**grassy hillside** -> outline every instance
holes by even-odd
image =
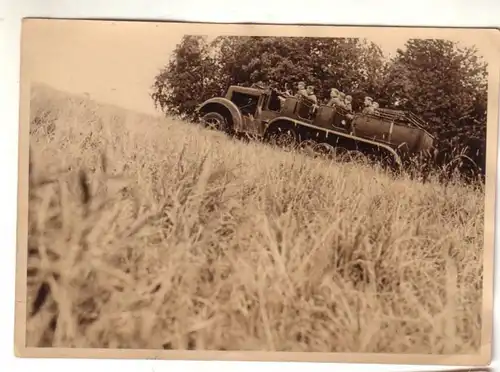
[[[390,178],[380,170],[359,164],[337,163],[280,151],[264,145],[238,142],[185,123],[139,115],[39,87],[32,91],[31,115],[32,177],[30,216],[29,300],[39,311],[27,321],[29,345],[134,348],[435,353],[471,353],[480,347],[484,191],[458,184],[444,186],[432,181],[423,185],[404,177]]]

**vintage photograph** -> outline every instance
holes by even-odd
[[[491,356],[495,187],[498,125],[499,31],[482,29],[456,29],[259,25],[25,19],[22,34],[19,214],[16,338],[17,354],[44,356],[77,355],[89,357],[133,357],[286,360],[434,364],[488,364]]]

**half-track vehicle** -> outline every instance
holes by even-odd
[[[375,155],[380,159],[389,160],[390,164],[402,165],[402,160],[409,155],[427,151],[432,148],[434,139],[424,128],[425,123],[413,113],[399,110],[378,109],[371,113],[350,113],[340,106],[314,105],[304,97],[299,97],[284,93],[272,88],[252,87],[233,86],[229,87],[224,97],[216,97],[208,99],[196,108],[204,126],[235,135],[239,134],[274,142],[278,145],[308,146],[312,150],[343,151],[353,151],[367,155]]]

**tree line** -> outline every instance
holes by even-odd
[[[451,161],[457,153],[462,153],[477,166],[465,165],[463,170],[470,172],[473,168],[484,176],[486,144],[487,92],[487,65],[475,47],[463,46],[454,41],[437,39],[410,39],[392,58],[387,58],[377,44],[366,39],[348,38],[221,36],[211,40],[201,36],[185,35],[175,48],[168,63],[155,75],[151,96],[156,106],[167,115],[180,116],[190,120],[194,117],[196,105],[213,96],[223,95],[228,86],[234,84],[246,86],[262,81],[271,86],[281,89],[285,86],[295,86],[298,81],[305,81],[307,85],[313,85],[318,98],[328,99],[330,88],[336,88],[353,97],[352,107],[356,112],[361,109],[365,96],[372,96],[382,107],[409,110],[421,117],[428,125],[426,129],[438,139],[438,150],[433,159],[437,166]]]

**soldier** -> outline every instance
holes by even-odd
[[[316,96],[314,92],[314,87],[312,86],[307,86],[307,98],[316,105],[317,105],[318,101]]]
[[[288,84],[286,82],[285,84],[285,89],[283,93],[288,96],[293,96],[293,94],[289,87],[288,88]]]
[[[306,89],[305,86],[305,82],[302,81],[298,83],[298,90],[296,96],[297,97],[303,96],[307,97],[308,94]]]
[[[334,106],[341,106],[342,104],[342,102],[340,98],[340,93],[338,89],[334,88],[332,88],[330,92],[330,99],[327,104],[327,106],[333,107]]]
[[[346,99],[347,95],[343,92],[340,92],[340,98],[342,103],[341,105],[344,109],[349,110],[349,106],[347,101]]]
[[[364,106],[365,106],[362,112],[366,114],[369,114],[374,112],[373,104],[373,100],[371,97],[367,96],[366,96],[364,100]]]
[[[346,95],[345,100],[345,107],[347,111],[352,112],[352,96],[348,95]]]

